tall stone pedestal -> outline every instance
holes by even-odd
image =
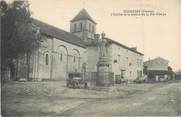
[[[112,72],[109,71],[110,63],[109,62],[109,58],[105,57],[101,57],[103,58],[100,58],[100,60],[97,65],[97,70],[98,72],[96,84],[98,86],[109,86],[113,84],[113,79],[112,74],[113,76]]]

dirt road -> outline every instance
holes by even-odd
[[[108,99],[96,100],[88,101],[72,109],[66,111],[60,114],[61,115],[88,115],[111,116],[130,115],[149,115],[153,116],[154,115],[159,116],[159,115],[163,116],[174,115],[181,115],[181,84],[179,83],[174,83],[172,84],[160,85],[160,87],[152,88],[154,89],[147,91],[149,92],[141,93],[136,93],[127,98],[118,98]]]
[[[139,116],[143,115],[148,116],[167,116],[181,115],[181,82],[176,82],[174,83],[166,83],[144,84],[133,84],[126,86],[121,86],[116,88],[120,89],[116,92],[104,92],[87,90],[79,89],[69,89],[60,85],[59,83],[53,83],[50,89],[50,83],[43,84],[42,90],[43,89],[44,93],[42,93],[41,87],[40,83],[33,85],[29,83],[21,84],[9,84],[2,86],[2,113],[5,117],[28,116],[34,117],[35,116],[88,116],[86,115],[95,116],[119,116],[124,115],[130,116],[134,115]],[[40,91],[36,91],[35,85]],[[26,89],[22,89],[22,84]],[[48,88],[45,91],[45,85]],[[30,91],[26,91],[30,89]],[[31,92],[34,91],[34,93]]]

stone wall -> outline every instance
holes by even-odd
[[[85,53],[86,49],[75,45],[70,44],[60,40],[54,39],[54,53],[53,70],[53,78],[56,79],[60,78],[61,76],[65,81],[66,74],[67,76],[66,72],[81,72],[82,66],[86,61],[85,60]]]
[[[97,64],[99,60],[99,50],[97,46],[89,46],[87,49],[87,72],[97,72]]]
[[[118,45],[113,43],[111,49],[111,55],[112,53],[111,60],[112,72],[114,72],[115,78],[118,77],[123,77],[125,79],[133,80],[137,78],[138,76],[138,71],[142,73],[143,69],[142,65],[143,67],[143,56],[134,52],[131,51]]]
[[[112,44],[107,45],[107,53],[109,60],[110,65],[108,69],[109,69],[109,72],[113,72],[114,74],[114,80],[119,77],[119,78],[123,77],[125,79],[133,80],[137,78],[137,77],[141,77],[143,73],[143,56],[134,52],[131,51],[117,44],[112,43]],[[90,72],[97,72],[97,64],[99,60],[99,48],[96,46],[89,46],[87,49],[87,71]]]
[[[64,80],[66,79],[69,72],[81,72],[83,62],[84,64],[85,62],[85,53],[86,49],[72,44],[66,42],[58,39],[45,36],[43,36],[44,39],[40,46],[40,48],[35,51],[31,54],[30,61],[30,65],[29,65],[31,72],[29,72],[29,78],[30,76],[33,80],[37,80],[40,81],[44,79],[51,80]],[[27,72],[22,71],[22,69],[25,66],[22,64],[21,63],[25,61],[24,57],[21,57],[19,64],[19,69],[21,69],[17,72],[21,75]]]

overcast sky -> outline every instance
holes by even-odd
[[[30,6],[32,13],[33,11],[32,17],[33,17],[50,24],[65,30],[69,32],[70,24],[70,20],[83,8],[85,8],[91,16],[97,23],[97,33],[105,32],[107,37],[117,41],[130,47],[135,46],[141,52],[145,54],[144,59],[146,60],[154,58],[159,56],[169,60],[169,63],[173,68],[175,70],[181,69],[181,4],[180,0],[30,0]],[[123,10],[153,10],[156,12],[166,13],[166,16],[111,16],[111,13],[122,13]]]

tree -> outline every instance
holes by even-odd
[[[14,59],[17,59],[20,54],[27,54],[27,57],[29,57],[30,53],[39,46],[41,38],[39,28],[32,24],[31,13],[29,9],[29,5],[28,1],[21,0],[17,0],[13,2],[9,4],[8,5],[5,1],[1,1],[0,3],[1,27],[2,32],[1,43],[1,68],[2,72],[5,71],[8,66],[11,65]]]

